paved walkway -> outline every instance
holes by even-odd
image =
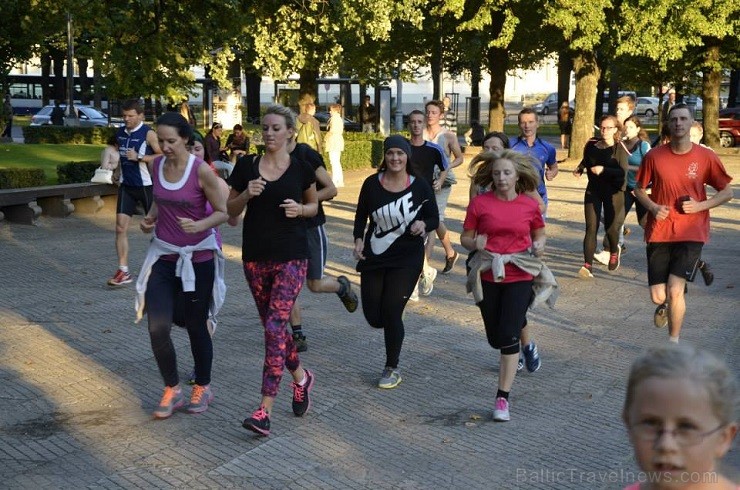
[[[141,488],[164,487],[213,488],[621,488],[636,477],[637,470],[619,416],[628,364],[645,348],[667,342],[667,334],[652,327],[653,306],[648,297],[641,231],[630,214],[629,249],[617,274],[598,269],[592,282],[575,278],[581,263],[583,181],[564,171],[549,185],[552,203],[549,213],[547,259],[563,288],[556,310],[538,311],[529,317],[544,361],[540,372],[518,374],[512,393],[512,421],[506,424],[491,421],[499,357],[486,343],[478,311],[463,292],[463,260],[449,276],[438,276],[432,296],[407,307],[406,335],[401,361],[405,381],[395,390],[382,391],[374,387],[384,361],[382,333],[367,326],[361,311],[349,315],[334,295],[301,294],[309,351],[300,357],[317,374],[311,411],[302,419],[292,416],[288,381],[284,382],[273,412],[273,436],[258,439],[241,427],[241,420],[258,405],[263,351],[262,329],[239,265],[240,229],[224,228],[229,293],[215,339],[213,385],[217,398],[209,411],[200,415],[177,414],[167,421],[155,421],[149,416],[162,391],[145,326],[133,324],[133,288],[110,290],[103,284],[115,269],[112,205],[96,217],[41,218],[37,227],[0,223],[0,379],[0,480],[5,488]],[[738,333],[738,200],[713,212],[713,237],[703,256],[715,266],[714,285],[691,284],[683,340],[718,352],[738,372],[740,345]],[[365,172],[345,172],[347,185],[327,209],[331,246],[328,274],[345,274],[358,284],[351,257],[353,208]],[[467,181],[459,171],[460,183],[454,189],[448,218],[457,249],[466,202]],[[185,332],[174,331],[182,376],[192,367]],[[137,269],[145,254],[147,239],[135,230],[131,234],[131,263]],[[738,475],[740,457],[737,449],[726,458],[729,473]],[[740,156],[724,157],[731,173],[740,177]]]

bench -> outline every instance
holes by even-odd
[[[93,214],[99,211],[104,205],[102,196],[117,195],[118,189],[115,185],[88,183],[79,183],[12,189],[0,189],[0,220],[5,219],[11,222],[26,224],[35,224],[36,220],[42,213],[53,217],[65,217],[75,211],[85,214]]]

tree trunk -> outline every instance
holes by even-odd
[[[573,69],[573,61],[569,54],[565,51],[559,52],[558,71],[558,109],[562,104],[563,102],[569,100],[570,83],[571,73]]]
[[[48,53],[44,53],[40,56],[41,72],[42,96],[42,106],[49,105],[50,101],[53,100],[52,94],[50,93],[49,88],[51,65],[51,58]]]
[[[704,128],[704,141],[706,145],[714,148],[719,147],[719,130],[718,126],[719,108],[719,93],[722,77],[722,71],[720,63],[720,49],[718,39],[705,39],[705,45],[707,50],[705,54],[705,67],[703,71],[702,88],[702,97],[703,101],[702,116]]]
[[[468,122],[469,124],[474,120],[480,122],[480,93],[481,71],[479,64],[475,64],[473,68],[471,68],[471,87],[470,110]]]
[[[442,55],[442,42],[441,38],[437,38],[430,57],[431,73],[433,88],[432,98],[435,100],[441,100],[442,96],[442,78],[443,74]]]
[[[87,74],[88,63],[88,59],[83,57],[78,57],[77,59],[79,70],[80,87],[81,97],[81,104],[85,105],[89,105],[90,101],[90,80]]]
[[[304,95],[309,95],[316,100],[317,98],[318,90],[317,79],[319,74],[318,70],[304,69],[299,72],[299,99]]]
[[[489,102],[489,131],[503,131],[506,114],[504,103],[504,99],[506,80],[506,73],[508,70],[508,62],[507,49],[493,47],[488,50],[487,56],[488,68],[491,78],[489,88],[490,99]]]
[[[246,93],[247,121],[250,123],[257,124],[260,120],[260,86],[262,78],[261,75],[248,65],[243,65],[248,68],[244,72],[246,88]]]
[[[96,108],[102,109],[102,100],[103,82],[99,67],[101,63],[93,63],[93,103]],[[112,115],[112,102],[109,95],[106,93],[106,98],[108,102],[107,112]]]
[[[740,89],[740,69],[736,69],[731,71],[730,76],[730,81],[728,99],[727,107],[736,107],[738,103],[738,93]]]
[[[569,154],[569,159],[581,159],[583,155],[583,149],[586,143],[594,134],[593,126],[595,110],[596,92],[600,71],[593,52],[578,51],[573,59],[576,83],[576,96],[575,112]]]

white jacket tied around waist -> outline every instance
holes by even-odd
[[[534,308],[544,303],[553,308],[559,294],[558,285],[552,272],[540,259],[527,252],[523,252],[512,254],[498,254],[483,250],[474,255],[470,263],[471,270],[467,277],[466,288],[467,293],[472,293],[476,304],[483,300],[481,273],[491,270],[494,278],[494,282],[502,282],[505,278],[505,264],[509,263],[534,276],[533,286],[534,298],[529,308]]]
[[[145,307],[145,294],[152,267],[161,256],[179,254],[176,265],[176,276],[181,278],[184,292],[191,292],[195,290],[195,274],[192,261],[193,253],[197,251],[213,250],[215,259],[215,268],[213,289],[211,303],[209,307],[209,316],[215,317],[220,310],[225,300],[226,288],[224,277],[225,273],[225,258],[216,240],[215,234],[211,234],[196,245],[182,247],[174,245],[154,237],[149,248],[136,283],[136,294],[135,306],[137,323],[142,319]]]

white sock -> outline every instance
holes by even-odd
[[[670,336],[669,338],[669,342],[672,342],[678,344],[679,342],[679,338],[678,336],[674,337],[675,336]]]
[[[302,380],[303,381],[297,382],[298,386],[304,386],[306,384],[307,380],[307,376],[304,369],[304,376]]]
[[[129,270],[128,266],[119,265],[119,270],[121,270],[123,272],[128,273],[129,271]]]

